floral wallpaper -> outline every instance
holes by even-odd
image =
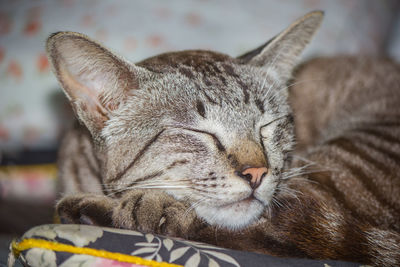
[[[399,58],[400,22],[395,23],[395,18],[399,11],[399,2],[395,0],[261,0],[242,1],[238,0],[155,0],[151,1],[139,0],[87,0],[83,1],[73,0],[1,0],[0,5],[0,152],[19,149],[51,148],[56,146],[72,115],[55,78],[51,73],[44,49],[45,40],[50,33],[63,30],[76,31],[86,34],[104,44],[121,55],[134,62],[159,53],[171,50],[194,49],[212,49],[232,55],[238,55],[261,44],[285,28],[295,19],[312,10],[318,9],[326,11],[326,18],[312,45],[307,49],[304,58],[316,55],[332,55],[340,53],[351,53],[378,54],[388,52]],[[393,40],[394,44],[388,44],[388,40]]]

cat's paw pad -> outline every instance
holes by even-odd
[[[114,226],[129,229],[133,229],[142,231],[168,235],[173,236],[184,236],[195,216],[193,211],[188,211],[188,206],[183,203],[176,200],[171,196],[163,192],[151,191],[145,191],[137,190],[130,192],[122,198],[120,204],[114,209],[113,218]]]
[[[78,194],[64,197],[57,203],[56,210],[58,216],[59,216],[61,223],[70,224],[84,224],[106,226],[112,226],[112,219],[111,215],[115,204],[114,200],[104,196],[91,194]]]

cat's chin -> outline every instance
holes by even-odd
[[[196,207],[196,213],[207,222],[212,225],[217,225],[228,229],[235,230],[243,228],[247,226],[257,220],[264,210],[265,206],[258,200],[254,198],[244,200],[221,206],[211,206],[205,205]]]

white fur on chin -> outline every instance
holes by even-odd
[[[255,199],[247,199],[241,201],[230,204],[229,205],[219,206],[199,205],[196,209],[196,213],[207,222],[212,225],[216,225],[233,230],[241,229],[247,226],[256,220],[261,215],[265,208],[263,204],[259,201]]]

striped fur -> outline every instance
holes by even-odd
[[[313,35],[322,19],[321,12],[313,12],[300,19],[268,43],[238,58],[208,51],[187,51],[162,54],[135,64],[128,63],[86,37],[75,33],[57,33],[49,38],[47,50],[55,72],[81,123],[67,134],[60,152],[60,175],[64,195],[57,205],[57,211],[64,222],[95,224],[146,231],[206,242],[226,247],[281,256],[347,260],[379,266],[400,266],[400,108],[400,67],[389,60],[345,57],[315,59],[298,67],[292,80],[290,75],[299,55]],[[251,187],[241,172],[249,167],[268,167],[268,172],[257,187]],[[293,152],[295,135],[298,145]]]

